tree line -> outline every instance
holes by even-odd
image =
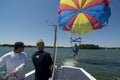
[[[120,47],[100,47],[99,45],[91,44],[82,44],[78,45],[79,49],[120,49]],[[12,44],[0,44],[0,46],[5,47],[6,46],[11,47],[15,46]],[[29,45],[25,45],[25,47],[37,47],[35,46]],[[44,46],[47,48],[53,48],[53,46]],[[65,47],[60,46],[62,47],[60,47],[59,45],[58,48],[67,48]],[[71,48],[71,47],[70,46],[70,48]]]
[[[81,44],[77,47],[79,47],[79,49],[99,49],[102,48],[98,46],[100,45],[88,44]]]

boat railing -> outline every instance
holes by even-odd
[[[90,74],[82,68],[67,66],[61,66],[60,68],[56,69],[55,70],[54,80],[98,80],[96,79]],[[31,71],[25,75],[25,80],[34,80],[35,74],[35,70],[33,70]],[[51,80],[53,80],[53,78],[48,79]]]
[[[3,80],[7,79],[6,78],[6,71],[0,71],[0,80],[2,79]]]

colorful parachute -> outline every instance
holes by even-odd
[[[95,30],[100,29],[106,25],[107,25],[108,21],[109,16],[110,18],[111,13],[108,0],[60,0],[60,6],[58,10],[58,15],[59,13],[58,20],[58,24],[60,27],[61,28],[66,31],[70,31],[73,34],[80,34],[89,33],[93,30]]]

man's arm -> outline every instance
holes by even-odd
[[[5,56],[4,54],[1,58],[0,56],[0,68],[4,66],[5,64]]]
[[[19,71],[20,69],[24,68],[24,67],[27,63],[27,55],[26,54],[22,54],[20,57],[21,63],[19,66],[17,66],[15,70]]]
[[[19,72],[19,70],[23,69],[27,62],[27,56],[28,55],[24,54],[20,57],[21,63],[21,64],[14,69],[15,70],[11,71],[10,75],[13,76],[14,76],[18,73],[16,72]]]

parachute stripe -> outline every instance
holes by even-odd
[[[66,30],[67,31],[71,29],[74,21],[77,16],[77,14],[71,18],[67,23],[64,28],[64,30]]]
[[[75,11],[62,11],[59,16],[58,19],[59,17],[58,22],[58,23],[62,23],[60,25],[64,27],[66,24],[76,13]],[[64,29],[63,27],[62,29]]]
[[[82,8],[84,9],[91,1],[92,3],[92,0],[86,0]]]
[[[79,34],[88,33],[90,33],[92,31],[92,27],[90,23],[86,17],[85,17],[83,13],[80,14],[79,13],[75,20],[72,27],[71,31],[74,35],[75,32]],[[81,18],[81,19],[80,20],[80,18]],[[78,21],[78,19],[79,19],[79,20]]]
[[[79,7],[79,5],[78,0],[72,0],[77,7],[78,9]]]
[[[61,5],[65,4],[73,7],[77,9],[78,9],[78,8],[72,0],[61,0],[60,2],[60,6]]]
[[[59,15],[61,11],[73,10],[77,10],[77,9],[71,6],[64,4],[61,6],[60,7],[58,10]]]
[[[101,29],[102,25],[100,24],[98,20],[86,13],[83,14],[88,18],[88,19],[92,26],[93,31],[94,30]]]
[[[86,6],[84,7],[87,8],[98,5],[103,4],[104,4],[107,8],[109,4],[107,0],[93,0]]]

